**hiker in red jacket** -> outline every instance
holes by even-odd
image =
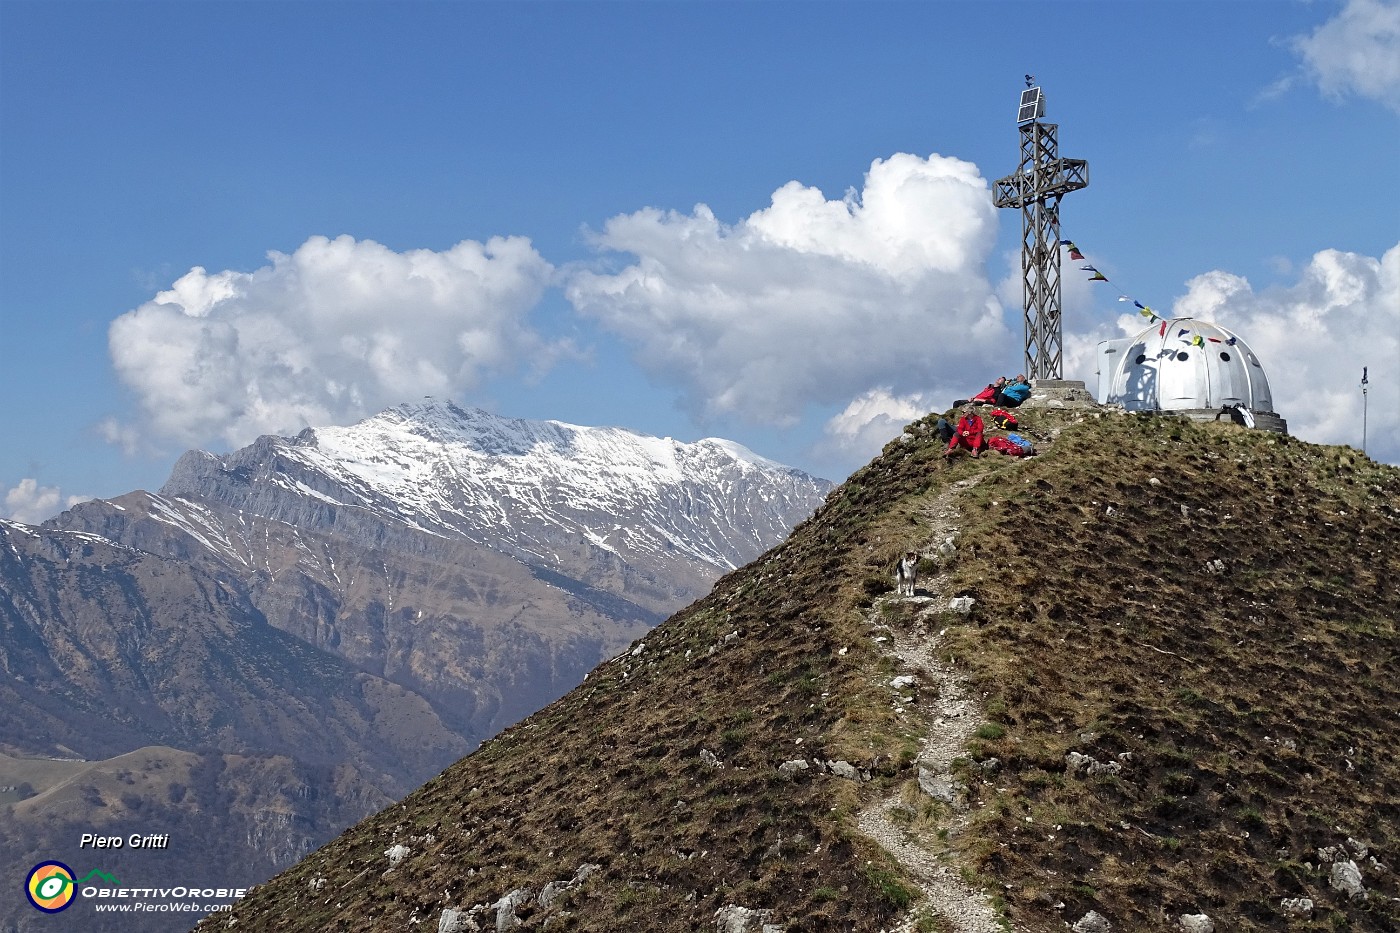
[[[978,458],[982,449],[986,446],[983,438],[984,428],[983,422],[970,405],[963,409],[962,416],[959,420],[953,437],[949,444],[944,456],[949,458],[958,448],[965,447],[971,450],[973,458]]]
[[[986,404],[999,404],[1000,393],[1007,383],[1006,377],[999,377],[992,383],[969,400],[971,404],[977,405]]]

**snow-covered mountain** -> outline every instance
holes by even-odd
[[[431,399],[392,408],[353,426],[307,429],[295,438],[268,436],[225,456],[191,450],[180,459],[158,494],[134,492],[110,501],[83,503],[53,521],[55,528],[91,533],[140,550],[192,563],[218,580],[236,581],[272,625],[430,698],[468,740],[480,740],[566,691],[597,663],[708,590],[713,580],[777,543],[821,502],[832,484],[761,457],[732,442],[712,438],[688,444],[618,429],[516,420]]]
[[[759,456],[731,441],[712,438],[689,444],[614,428],[585,427],[557,422],[510,419],[428,398],[420,403],[399,405],[353,426],[309,429],[294,439],[268,437],[225,458],[194,450],[181,459],[161,493],[168,498],[206,499],[244,506],[247,494],[237,479],[254,477],[265,484],[260,504],[294,495],[309,505],[364,510],[384,520],[432,535],[468,538],[543,567],[569,563],[567,550],[587,545],[616,555],[627,563],[661,570],[683,560],[708,574],[735,568],[782,539],[795,523],[815,508],[832,484]],[[184,518],[198,525],[203,517],[196,511]]]

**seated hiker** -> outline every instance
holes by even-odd
[[[984,426],[981,418],[975,412],[970,404],[962,410],[962,416],[959,420],[944,456],[949,457],[957,450],[964,447],[972,451],[972,458],[978,458],[982,449],[986,446],[983,436]]]
[[[996,394],[995,402],[1006,407],[1017,407],[1029,397],[1031,392],[1031,386],[1024,374],[1018,374],[1013,380],[1005,381]]]
[[[1013,430],[1019,427],[1019,422],[1015,416],[1001,408],[994,408],[990,413],[988,417],[995,427],[1005,430]]]
[[[945,444],[951,440],[955,433],[953,425],[944,417],[939,417],[935,426],[935,431]]]

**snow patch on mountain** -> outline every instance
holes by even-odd
[[[397,406],[352,426],[309,429],[293,441],[280,439],[276,453],[330,480],[338,495],[289,475],[279,481],[294,491],[335,505],[371,508],[426,532],[489,537],[497,544],[547,561],[560,533],[615,553],[680,551],[702,562],[729,570],[754,555],[736,552],[730,537],[737,535],[761,548],[781,539],[796,513],[812,510],[831,484],[763,457],[732,441],[710,438],[692,443],[644,435],[623,429],[505,418],[431,398],[421,402]]]
[[[833,484],[763,457],[732,441],[712,437],[691,443],[615,428],[507,418],[431,398],[394,407],[352,426],[308,428],[295,438],[266,436],[224,457],[193,450],[180,459],[160,494],[149,497],[148,515],[236,563],[251,566],[261,548],[247,538],[243,512],[304,529],[352,525],[373,539],[381,527],[395,527],[445,540],[466,539],[537,567],[603,580],[625,568],[654,580],[672,578],[680,564],[707,578],[742,565],[778,542],[821,503]]]

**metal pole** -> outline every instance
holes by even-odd
[[[1365,455],[1367,444],[1367,403],[1368,381],[1367,375],[1368,367],[1363,367],[1363,375],[1361,381],[1361,387],[1363,395],[1363,438],[1362,451]]]

